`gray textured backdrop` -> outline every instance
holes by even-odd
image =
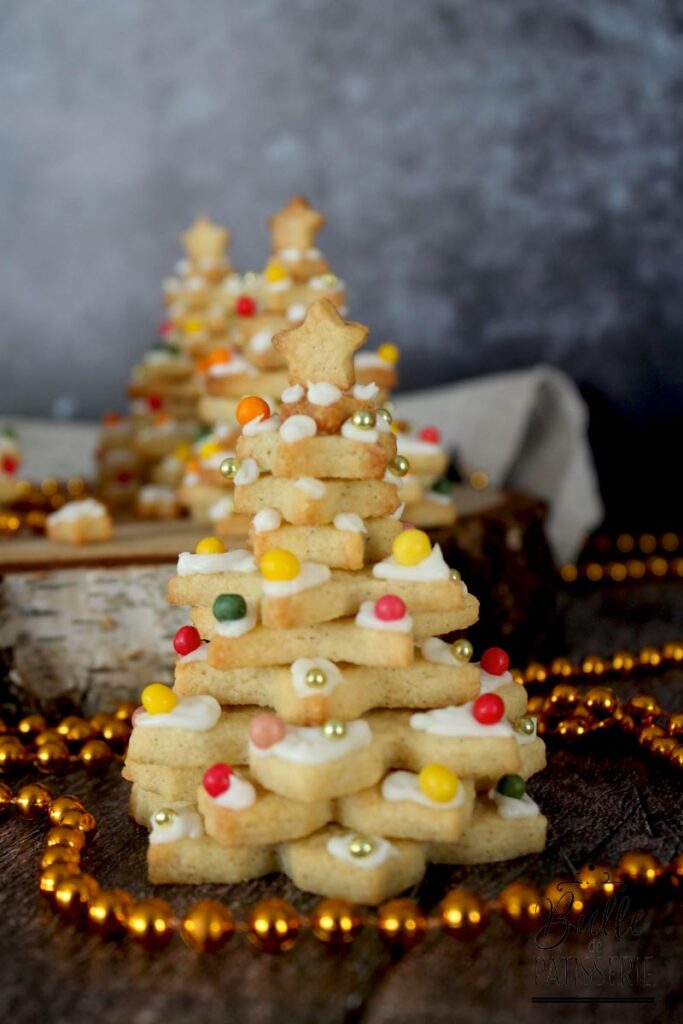
[[[4,0],[0,9],[0,203],[5,227],[1,277],[2,347],[12,358],[0,380],[0,410],[92,416],[117,403],[132,360],[151,337],[158,314],[158,282],[177,256],[176,235],[201,211],[226,221],[234,231],[236,260],[244,267],[263,262],[267,240],[265,217],[296,190],[307,195],[329,215],[321,245],[349,284],[352,313],[371,324],[375,338],[393,337],[404,349],[403,386],[547,360],[568,369],[593,397],[596,423],[662,423],[675,414],[675,364],[683,331],[681,161],[683,149],[683,8],[673,0],[407,0],[403,2],[340,0],[109,0]]]

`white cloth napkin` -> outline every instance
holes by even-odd
[[[599,524],[603,511],[594,464],[587,436],[588,411],[573,381],[559,369],[540,364],[532,369],[488,376],[436,388],[396,395],[395,405],[398,415],[417,425],[433,425],[439,427],[445,444],[470,469],[480,469],[486,472],[492,485],[523,491],[543,498],[549,505],[547,533],[555,556],[561,563],[575,558],[586,533]]]

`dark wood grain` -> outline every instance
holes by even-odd
[[[621,964],[623,958],[648,957],[648,984],[576,985],[552,983],[544,972],[536,979],[540,951],[533,938],[516,936],[498,921],[475,943],[461,945],[437,933],[408,955],[392,959],[374,934],[364,934],[351,948],[331,953],[308,935],[284,958],[270,958],[253,951],[241,936],[218,957],[199,957],[178,943],[154,958],[126,943],[103,942],[61,923],[37,895],[36,882],[42,826],[9,818],[0,841],[0,953],[0,1019],[22,1024],[82,1022],[174,1023],[190,1019],[207,1024],[237,1021],[247,1024],[336,1024],[345,1020],[370,1024],[404,1024],[525,1020],[650,1022],[683,1019],[680,963],[683,910],[672,903],[647,912],[642,936],[603,937],[599,953],[583,939],[565,944],[556,953],[558,958],[584,957]],[[591,858],[615,861],[627,848],[646,848],[666,860],[683,848],[683,788],[680,774],[640,757],[628,741],[570,749],[551,746],[548,770],[533,781],[532,790],[551,822],[545,853],[499,865],[467,869],[433,868],[414,895],[431,908],[451,885],[463,883],[490,897],[508,882],[521,877],[544,886],[552,876],[570,874]],[[563,599],[563,614],[552,629],[556,653],[585,654],[683,637],[683,594],[674,584],[652,584],[590,591]],[[100,828],[88,854],[87,867],[105,885],[123,885],[139,898],[152,892],[145,879],[145,835],[126,818],[127,787],[113,767],[103,778],[89,779],[79,772],[51,784],[56,792],[75,792],[96,813]],[[296,891],[281,875],[239,887],[156,888],[179,909],[209,894],[226,900],[238,913],[263,895],[282,895],[306,912],[316,901]],[[647,687],[669,708],[683,708],[683,671],[665,671],[619,685],[622,693]],[[654,997],[654,1004],[534,1006],[533,996],[608,995]]]

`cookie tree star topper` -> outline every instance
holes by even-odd
[[[271,230],[273,251],[292,249],[304,252],[314,246],[316,236],[325,223],[325,216],[314,209],[306,199],[300,196],[295,196],[277,213],[270,217],[268,223]]]
[[[273,340],[273,346],[288,362],[290,383],[305,386],[309,383],[327,382],[335,385],[343,391],[348,390],[355,382],[353,355],[365,342],[369,333],[367,327],[358,323],[346,321],[340,316],[335,307],[328,299],[322,298],[311,304],[304,321],[299,327],[278,333]]]
[[[216,224],[208,217],[198,217],[193,224],[181,237],[181,241],[186,250],[189,259],[196,263],[207,258],[216,262],[223,262],[225,258],[225,251],[230,242],[231,236],[227,229]]]

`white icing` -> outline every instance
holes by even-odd
[[[142,487],[138,492],[137,498],[140,503],[144,504],[148,503],[175,504],[175,493],[173,489],[159,485],[148,484]]]
[[[382,579],[412,581],[434,581],[450,579],[450,569],[443,557],[440,545],[435,544],[428,556],[416,565],[407,566],[399,564],[393,555],[373,566],[373,577]]]
[[[206,270],[211,270],[220,266],[222,261],[206,255],[199,258],[197,262],[200,268]]]
[[[266,330],[262,330],[254,333],[249,342],[249,346],[250,350],[256,353],[263,353],[272,350],[272,344],[273,332]]]
[[[235,452],[225,449],[206,457],[200,457],[200,462],[203,467],[214,469],[219,469],[224,460],[228,457],[233,457]]]
[[[472,712],[474,702],[469,702],[460,706],[450,706],[413,714],[410,719],[410,727],[418,731],[424,731],[431,735],[449,737],[501,737],[505,738],[514,737],[515,733],[508,721],[503,718],[499,722],[488,725],[477,722]]]
[[[160,365],[168,363],[178,359],[180,354],[168,348],[159,348],[150,350],[144,355],[143,360],[146,365]]]
[[[317,423],[313,418],[307,415],[299,414],[287,418],[280,427],[279,431],[281,439],[288,443],[295,443],[309,437],[314,437],[317,433]]]
[[[276,415],[270,415],[264,420],[263,414],[259,414],[243,426],[242,431],[243,435],[249,437],[264,433],[275,431],[280,425],[280,418]]]
[[[345,438],[366,443],[377,443],[380,434],[376,428],[366,429],[362,429],[354,425],[350,418],[342,424],[341,433]]]
[[[396,511],[392,513],[390,517],[397,520],[401,519],[405,509],[405,502],[401,502],[399,506]]]
[[[540,812],[540,808],[526,792],[521,798],[510,797],[499,793],[495,788],[488,791],[488,797],[495,802],[499,816],[508,820],[513,819],[533,817],[537,816]]]
[[[445,494],[428,488],[424,495],[425,500],[439,505],[448,506],[453,503],[453,499],[450,493]]]
[[[423,658],[432,663],[453,666],[459,664],[453,656],[451,645],[437,637],[432,637],[425,640],[421,643],[420,648]]]
[[[185,486],[192,486],[198,483],[200,478],[198,472],[191,472],[184,475],[182,479],[182,484]]]
[[[280,259],[289,262],[296,262],[303,258],[304,252],[293,247],[288,247],[278,251],[276,256]]]
[[[417,437],[406,434],[399,434],[397,437],[397,449],[400,454],[409,454],[432,453],[437,452],[441,450],[439,444],[434,442],[426,441]]]
[[[307,249],[305,253],[305,257],[312,260],[319,259],[321,258],[321,252],[317,247],[312,247]]]
[[[377,416],[376,421],[376,426],[377,430],[381,433],[392,433],[392,427],[390,423],[385,419],[381,416]]]
[[[272,508],[264,508],[255,515],[253,521],[253,527],[256,532],[268,532],[279,529],[282,519],[280,512]]]
[[[247,780],[236,774],[232,774],[229,779],[229,786],[227,790],[215,797],[211,797],[212,803],[219,807],[237,811],[247,809],[255,804],[256,792],[253,785]]]
[[[296,322],[301,321],[306,317],[307,307],[302,303],[296,303],[289,306],[286,313],[287,320],[290,322]]]
[[[413,619],[407,612],[401,619],[395,620],[382,620],[376,617],[374,610],[375,601],[367,601],[362,603],[355,619],[356,625],[362,628],[370,629],[388,632],[407,633],[411,632],[413,628]]]
[[[313,383],[309,381],[307,387],[307,396],[308,400],[311,404],[324,407],[332,405],[339,401],[342,396],[341,390],[334,384],[327,382],[321,382]]]
[[[318,499],[322,498],[325,492],[325,486],[323,482],[311,477],[300,477],[295,480],[294,486],[301,490],[306,492],[314,498]]]
[[[233,513],[234,507],[234,501],[229,495],[221,498],[212,505],[209,510],[209,516],[212,521],[230,517]]]
[[[308,285],[316,290],[325,291],[342,291],[345,287],[345,283],[342,279],[337,277],[332,281],[326,280],[324,275],[320,275],[309,278]]]
[[[282,278],[281,280],[271,281],[267,281],[266,286],[267,291],[274,293],[281,293],[290,289],[292,284],[291,278]]]
[[[237,549],[220,553],[210,553],[200,554],[188,552],[183,552],[179,554],[177,565],[177,573],[180,577],[198,574],[207,574],[233,572],[244,573],[250,573],[256,571],[256,564],[251,553],[245,549]]]
[[[507,671],[499,675],[494,675],[487,672],[479,665],[480,671],[480,693],[487,693],[494,692],[500,687],[513,681],[511,673]]]
[[[354,365],[358,368],[385,368],[392,363],[380,357],[376,352],[360,352],[355,355],[354,360]]]
[[[149,838],[150,845],[158,845],[178,841],[184,839],[195,839],[201,837],[204,833],[202,819],[197,812],[190,810],[177,810],[169,824],[161,825],[156,824],[153,814],[150,820],[151,826],[151,832]]]
[[[181,259],[176,262],[174,269],[175,273],[179,276],[184,276],[190,273],[191,267],[190,261],[187,259]]]
[[[356,750],[369,746],[372,741],[372,733],[368,724],[363,719],[345,722],[346,730],[344,737],[329,739],[325,736],[322,727],[287,726],[286,734],[280,741],[265,749],[257,747],[252,743],[249,744],[250,757],[276,756],[286,761],[303,764],[318,764],[337,760]]]
[[[294,578],[290,580],[271,581],[266,579],[262,579],[262,591],[265,596],[274,597],[286,597],[320,585],[330,579],[331,571],[328,566],[313,562],[303,562],[299,574]]]
[[[203,641],[196,649],[178,658],[179,662],[184,664],[196,662],[207,662],[209,644]]]
[[[281,402],[287,404],[298,402],[304,396],[304,389],[300,384],[295,384],[284,389],[281,395]]]
[[[219,636],[232,639],[237,638],[251,631],[256,625],[257,619],[255,606],[247,602],[247,613],[242,619],[219,621],[214,618],[214,631]]]
[[[100,518],[104,517],[108,514],[106,507],[96,500],[91,498],[66,503],[60,509],[49,515],[47,521],[50,523],[69,522],[73,522],[83,518]]]
[[[363,870],[369,870],[382,866],[390,857],[399,855],[396,847],[386,840],[377,836],[368,836],[373,846],[372,852],[363,857],[353,856],[348,848],[355,833],[331,836],[327,842],[327,850],[330,855],[337,859],[343,860],[352,865]]]
[[[336,686],[343,682],[344,677],[341,671],[335,663],[325,658],[300,658],[291,664],[291,674],[294,690],[299,697],[309,697],[315,695],[329,695]],[[311,687],[306,685],[306,675],[312,669],[321,669],[326,675],[326,683],[321,687]]]
[[[443,809],[451,809],[464,805],[464,787],[459,781],[454,797],[447,801],[436,801],[427,796],[420,786],[418,774],[406,771],[395,771],[388,774],[384,779],[381,786],[382,798],[388,801],[411,801],[430,808]]]
[[[367,533],[367,529],[361,517],[353,513],[339,513],[334,516],[333,523],[334,527],[338,530],[359,533]]]
[[[257,369],[243,357],[239,355],[232,355],[229,361],[212,364],[208,371],[209,376],[214,377],[219,377],[243,374],[251,376],[257,376]]]
[[[378,384],[371,382],[365,385],[355,384],[352,389],[352,393],[353,397],[359,400],[373,400],[379,392]]]
[[[206,283],[204,279],[196,274],[187,279],[186,284],[189,291],[199,292],[205,288]]]
[[[134,728],[175,728],[198,732],[211,730],[218,721],[221,713],[221,707],[217,700],[208,694],[198,696],[180,697],[172,710],[157,714],[151,714],[145,711],[140,711],[135,714]]]
[[[180,287],[180,283],[178,279],[174,277],[165,277],[162,283],[162,290],[166,293],[172,293],[177,291]]]
[[[234,483],[241,486],[248,485],[256,481],[259,477],[260,473],[259,468],[255,460],[251,458],[245,458],[241,463],[237,472],[234,478]]]

